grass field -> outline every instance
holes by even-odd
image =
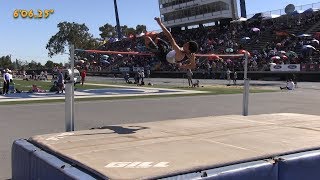
[[[203,93],[199,95],[202,95],[204,94],[209,95],[230,94],[236,94],[243,93],[243,87],[241,86],[232,86],[212,85],[204,85],[204,87],[195,88],[191,88],[186,86],[168,85],[156,85],[158,84],[151,86],[146,86],[144,87],[153,88],[164,88],[173,89],[190,90],[205,91],[208,93]],[[259,87],[250,87],[250,93],[254,93],[273,92],[277,92],[276,90],[272,90]],[[136,87],[138,86],[134,84],[118,83],[113,83],[107,82],[109,83],[103,82],[97,82],[93,81],[88,83],[96,84],[117,85],[132,87]]]
[[[172,97],[195,96],[211,95],[230,94],[239,94],[243,93],[243,88],[240,86],[228,86],[230,87],[222,86],[216,86],[208,85],[204,87],[194,88],[185,87],[181,87],[173,85],[156,85],[152,86],[144,86],[150,88],[163,88],[172,89],[189,90],[206,91],[200,94],[198,93],[191,94],[171,95],[152,95],[140,96],[134,97],[136,96],[124,97],[102,97],[96,98],[74,99],[79,102],[82,101],[112,100],[121,99],[134,99],[151,98]],[[30,90],[33,84],[36,84],[40,88],[45,90],[49,90],[53,84],[51,82],[41,81],[31,81],[15,80],[15,85],[18,90],[26,91]],[[91,89],[114,88],[118,88],[114,86],[107,86],[110,85],[118,85],[130,87],[138,87],[133,84],[129,85],[124,83],[119,83],[115,84],[111,83],[95,82],[87,82],[94,84],[103,84],[102,86],[96,85],[85,84],[84,86],[76,85],[76,89]],[[27,104],[40,103],[45,103],[64,102],[64,100],[51,100],[36,100],[30,101],[0,102],[0,105]],[[258,88],[250,88],[250,93],[276,92],[275,90],[264,89]]]

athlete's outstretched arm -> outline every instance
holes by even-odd
[[[179,46],[177,44],[172,35],[169,31],[164,25],[159,17],[155,17],[157,18],[154,18],[157,22],[161,28],[166,37],[168,38],[172,47],[175,51],[181,51]]]

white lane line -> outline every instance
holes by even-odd
[[[141,96],[154,95],[152,96],[171,95],[178,95],[187,94],[202,93],[206,93],[203,91],[189,91],[181,90],[183,91],[177,90],[167,89],[165,90],[170,91],[172,92],[157,93],[153,93],[154,91],[158,89],[152,88],[148,88],[146,92],[147,93],[139,94],[123,94],[112,92],[114,93],[108,93],[107,95],[103,94],[97,95],[91,95],[88,93],[81,93],[81,91],[78,95],[76,91],[75,98],[76,99],[94,98],[105,97],[126,97]],[[13,98],[15,97],[5,99],[1,99],[1,96],[0,98],[0,102],[8,102],[15,101],[13,102],[22,101],[28,101],[47,100],[60,100],[65,99],[65,96],[56,97],[58,96],[52,97],[44,97],[34,96],[31,98]],[[132,88],[130,89],[134,89],[136,88]]]

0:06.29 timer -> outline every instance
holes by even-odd
[[[47,10],[38,10],[36,11],[30,10],[16,9],[13,13],[13,17],[16,18],[22,17],[23,18],[37,19],[44,18],[48,18],[52,13],[53,15],[54,11],[53,9]]]

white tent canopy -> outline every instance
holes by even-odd
[[[247,21],[247,18],[241,17],[239,19],[231,21],[230,23],[235,23]]]
[[[272,19],[280,17],[280,15],[272,14],[269,16],[267,16],[263,18],[264,20],[268,19]]]

